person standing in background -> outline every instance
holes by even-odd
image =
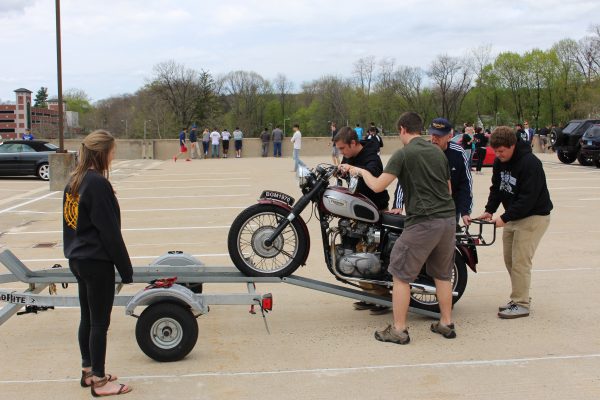
[[[282,142],[284,135],[283,136],[283,131],[281,130],[279,125],[277,125],[275,129],[272,132],[273,147],[274,147],[273,153],[274,157],[281,157],[281,152]]]
[[[173,157],[175,163],[179,157],[183,154],[186,154],[186,161],[191,161],[188,154],[188,149],[186,145],[186,138],[187,130],[188,129],[184,128],[180,131],[179,136],[179,146],[180,150],[178,154]]]
[[[359,141],[363,140],[363,128],[359,126],[361,125],[358,123],[357,122],[355,129],[354,129],[358,137]]]
[[[208,128],[205,128],[203,131],[202,137],[202,141],[204,157],[205,159],[208,158],[209,145],[210,137],[210,133]]]
[[[228,158],[228,152],[230,141],[231,133],[225,128],[221,134],[222,136],[223,157],[224,158]]]
[[[241,158],[241,153],[243,141],[243,132],[238,128],[240,127],[236,127],[233,133],[235,150],[236,152],[236,158]]]
[[[196,156],[198,155],[199,151],[197,144],[197,128],[196,124],[193,124],[192,128],[189,135],[190,147],[191,158],[193,159],[197,158]]]
[[[481,127],[477,127],[475,131],[474,139],[475,143],[475,149],[477,157],[476,174],[482,175],[482,169],[483,163],[487,153],[487,145],[488,139]]]
[[[291,139],[293,146],[294,173],[296,170],[297,172],[298,167],[301,147],[301,143],[302,135],[299,126],[299,124],[294,124],[293,127],[293,131],[294,133]]]
[[[340,162],[339,157],[339,150],[336,145],[335,142],[335,137],[338,132],[336,124],[336,122],[331,122],[330,129],[331,133],[332,151],[332,158],[334,165],[338,166]]]
[[[211,158],[219,158],[219,148],[221,136],[216,126],[210,134],[211,144],[212,145]]]
[[[265,127],[260,136],[262,148],[261,156],[263,157],[267,157],[268,155],[269,143],[271,139],[271,136],[266,127]]]

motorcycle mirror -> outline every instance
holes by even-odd
[[[357,177],[359,176],[352,176],[350,179],[349,186],[348,188],[350,193],[354,194],[357,188],[359,178]]]

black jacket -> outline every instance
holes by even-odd
[[[381,175],[383,171],[383,165],[381,159],[377,153],[379,150],[379,144],[377,140],[364,140],[360,142],[364,148],[353,158],[343,158],[341,162],[364,169],[368,170],[375,178]],[[357,188],[357,192],[363,194],[375,204],[379,210],[387,209],[389,204],[389,195],[386,189],[378,194],[374,192],[365,184],[364,180],[360,179]]]
[[[131,283],[133,274],[130,258],[122,237],[121,231],[120,208],[111,184],[104,176],[93,170],[88,170],[79,189],[79,196],[75,198],[68,193],[69,186],[66,187],[63,196],[63,232],[64,254],[67,259],[91,259],[112,262],[117,268],[123,283]]]
[[[545,174],[540,160],[532,154],[530,143],[518,139],[513,155],[509,161],[503,162],[496,158],[493,167],[492,185],[485,210],[493,215],[501,203],[506,211],[500,217],[505,222],[522,219],[534,215],[549,215],[553,208],[546,182]]]

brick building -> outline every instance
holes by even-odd
[[[48,100],[48,108],[33,107],[31,96],[32,92],[25,88],[15,89],[16,97],[16,101],[14,105],[0,105],[0,136],[5,139],[11,138],[14,139],[22,137],[26,129],[30,129],[33,134],[36,138],[54,138],[58,137],[58,100]],[[65,130],[72,128],[76,128],[77,120],[77,113],[66,111],[66,102],[63,101],[63,108],[64,126]]]

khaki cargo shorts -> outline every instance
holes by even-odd
[[[434,219],[415,224],[408,227],[403,231],[400,237],[395,243],[390,256],[388,271],[391,275],[404,282],[411,283],[415,281],[425,263],[427,273],[432,277],[440,280],[451,281],[454,261],[456,222],[455,217],[439,219]]]

